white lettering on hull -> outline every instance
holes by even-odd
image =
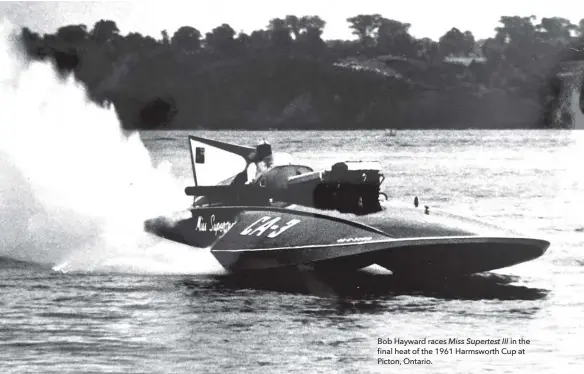
[[[356,237],[354,238],[347,238],[339,239],[338,238],[337,243],[344,243],[357,242],[366,241],[370,241],[374,238],[370,237]]]
[[[196,221],[195,231],[204,232],[212,232],[217,236],[230,230],[235,224],[235,222],[225,221],[216,221],[215,215],[211,215],[207,220],[202,216],[197,217],[197,223]]]
[[[266,236],[269,238],[274,238],[278,236],[284,232],[302,221],[298,219],[293,219],[282,225],[276,224],[283,218],[279,217],[275,217],[265,216],[257,220],[242,231],[239,235],[249,236],[254,235],[259,237],[265,234],[268,230],[272,231]],[[263,225],[256,226],[261,223]]]

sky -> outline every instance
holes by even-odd
[[[171,1],[145,1],[99,1],[39,2],[0,2],[0,18],[5,18],[20,26],[26,26],[37,32],[49,33],[64,25],[84,23],[90,27],[101,18],[115,20],[123,35],[129,32],[139,32],[159,39],[161,30],[167,30],[170,35],[180,27],[186,25],[193,26],[204,34],[223,23],[228,23],[234,30],[248,32],[266,27],[270,19],[291,14],[299,16],[308,15],[318,15],[327,22],[323,36],[324,39],[354,39],[346,19],[358,14],[380,14],[385,17],[412,24],[410,33],[417,38],[428,37],[436,40],[453,27],[474,33],[476,40],[492,37],[501,15],[549,17],[557,16],[569,19],[576,24],[584,17],[584,2],[580,0],[498,0],[476,2],[469,0],[365,0],[340,2],[320,0],[296,0],[284,2],[271,0],[242,0]]]

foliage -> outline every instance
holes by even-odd
[[[502,16],[492,39],[476,40],[471,32],[452,28],[436,41],[426,38],[416,39],[409,32],[411,25],[374,14],[364,14],[346,19],[357,40],[322,40],[326,22],[317,16],[287,16],[270,20],[266,28],[247,33],[238,33],[228,24],[220,25],[204,35],[193,26],[182,26],[171,35],[164,29],[158,39],[137,33],[122,36],[114,20],[100,20],[90,29],[85,25],[70,25],[59,28],[54,34],[40,35],[26,28],[22,29],[21,38],[30,57],[38,60],[53,59],[62,74],[72,73],[86,85],[92,99],[101,103],[113,103],[125,128],[158,128],[164,126],[175,128],[408,128],[453,127],[546,127],[570,126],[557,112],[561,110],[571,83],[566,77],[565,66],[578,66],[577,61],[584,59],[584,19],[577,26],[562,18],[543,18],[538,24],[535,17]]]

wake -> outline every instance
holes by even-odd
[[[183,193],[184,182],[172,176],[169,163],[155,166],[137,133],[127,137],[122,132],[114,109],[104,109],[88,101],[85,89],[71,77],[61,81],[50,63],[27,62],[13,36],[18,30],[5,22],[0,24],[0,49],[6,52],[0,58],[0,181],[0,257],[49,265],[60,271],[107,271],[153,273],[207,273],[220,271],[221,267],[208,251],[193,249],[153,237],[143,231],[143,220],[186,208],[191,201]]]

